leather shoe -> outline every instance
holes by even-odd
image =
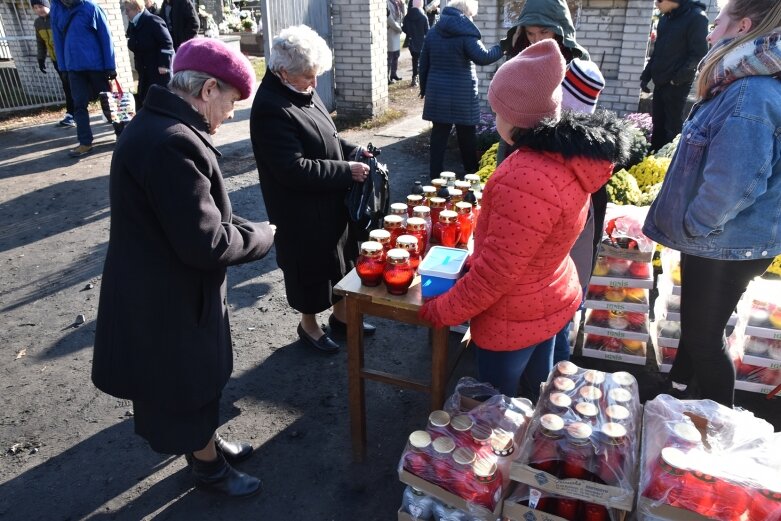
[[[319,339],[315,339],[308,334],[307,334],[299,322],[297,330],[299,338],[307,344],[319,351],[328,354],[335,354],[339,352],[339,345],[330,338],[327,334],[323,334]]]
[[[202,461],[192,457],[192,470],[198,487],[232,497],[249,497],[261,491],[261,480],[238,471],[230,466],[222,454],[218,452],[216,461]]]
[[[329,335],[335,339],[342,340],[346,338],[347,328],[347,324],[337,319],[332,315],[330,315],[328,320],[329,326]],[[363,321],[363,332],[364,336],[372,336],[376,331],[376,327]]]
[[[232,464],[236,464],[246,460],[253,454],[253,448],[249,443],[243,442],[230,442],[221,437],[219,433],[215,433],[215,444],[218,451],[222,453],[228,463]]]

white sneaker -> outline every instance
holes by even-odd
[[[76,124],[72,115],[67,113],[66,113],[65,117],[59,122],[59,125],[65,127],[74,127],[77,125]]]

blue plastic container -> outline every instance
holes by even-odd
[[[421,294],[424,299],[436,297],[452,288],[462,273],[468,254],[467,250],[440,246],[433,246],[429,251],[419,266],[418,271],[421,277]]]

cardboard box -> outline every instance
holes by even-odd
[[[748,355],[743,354],[742,361],[745,364],[763,367],[768,367],[774,369],[781,369],[781,360],[777,360],[767,357]]]
[[[654,253],[654,248],[652,247],[650,251],[631,250],[608,244],[603,241],[599,245],[598,249],[599,255],[607,257],[615,257],[629,260],[637,262],[652,262]]]
[[[624,277],[604,276],[598,276],[592,275],[589,282],[590,285],[595,285],[606,286],[616,288],[633,288],[652,289],[654,285],[654,281],[652,277],[645,279],[637,279]]]
[[[751,392],[767,395],[773,391],[776,385],[770,385],[757,382],[751,382],[740,380],[735,380],[735,389]]]
[[[637,519],[640,521],[712,521],[712,519],[688,510],[678,508],[665,504],[657,506],[653,506],[653,501],[641,496],[638,499],[638,506]]]
[[[438,486],[402,469],[400,473],[400,480],[404,483],[413,487],[438,500],[447,505],[469,512],[472,517],[483,521],[495,521],[501,514],[503,499],[499,501],[493,511],[473,504],[470,509],[470,504],[464,499]],[[505,495],[510,491],[508,490]]]
[[[619,352],[611,352],[600,350],[590,349],[583,346],[581,356],[598,359],[609,360],[637,365],[646,365],[647,359],[647,354],[639,355],[632,355]]]
[[[600,309],[614,311],[632,312],[649,313],[650,308],[648,303],[622,302],[615,302],[604,300],[597,300],[591,299],[589,300],[585,300],[583,304],[585,308],[594,309]]]
[[[418,521],[414,518],[409,514],[399,509],[398,513],[397,514],[397,521]]]
[[[755,336],[763,338],[767,338],[775,340],[781,340],[781,330],[777,329],[755,326],[747,325],[745,329],[745,335]]]
[[[504,503],[502,511],[502,517],[503,521],[569,521],[558,516],[528,507],[506,499]],[[623,521],[628,513],[613,509],[612,514],[613,519],[617,521]],[[527,485],[519,483],[518,487],[526,487]]]
[[[586,501],[603,505],[607,507],[629,512],[634,508],[634,489],[627,489],[576,479],[560,479],[545,472],[530,467],[517,461],[512,464],[510,471],[510,476],[512,480],[527,484],[550,493]]]

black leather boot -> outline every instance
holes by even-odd
[[[222,438],[219,433],[215,433],[215,443],[217,450],[223,454],[227,462],[231,464],[236,464],[246,460],[253,454],[253,448],[249,443],[243,442],[231,442]]]
[[[239,472],[229,465],[222,454],[218,451],[216,460],[207,462],[191,457],[193,474],[196,480],[196,486],[203,489],[233,497],[246,497],[259,493],[261,489],[261,481],[255,477]]]

